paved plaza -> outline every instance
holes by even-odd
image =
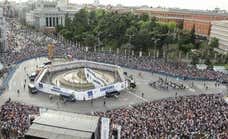
[[[147,101],[156,100],[171,97],[175,97],[176,93],[180,96],[181,95],[196,95],[204,93],[206,94],[215,93],[227,93],[227,88],[221,84],[219,87],[215,87],[215,82],[192,81],[188,81],[178,80],[174,78],[164,76],[147,72],[123,68],[129,75],[133,75],[137,85],[137,88],[134,90],[128,90],[121,92],[118,98],[101,98],[91,101],[78,101],[75,103],[68,102],[64,104],[63,102],[58,99],[60,98],[56,96],[50,101],[48,94],[43,93],[39,93],[34,95],[29,93],[27,86],[29,82],[28,75],[35,71],[36,67],[40,66],[49,59],[43,57],[43,58],[32,59],[25,61],[17,66],[17,69],[9,82],[9,88],[1,95],[0,100],[1,105],[10,98],[14,101],[18,101],[26,104],[38,106],[44,108],[53,109],[71,112],[84,113],[89,113],[97,111],[105,111],[105,110],[128,106]],[[172,89],[166,90],[156,89],[148,85],[149,82],[158,80],[160,78],[170,80],[181,83],[188,88],[184,90],[176,90]],[[54,64],[63,62],[63,60],[54,60]],[[209,87],[206,91],[204,84]],[[104,100],[107,103],[104,107]],[[25,89],[24,87],[25,79],[26,81]],[[145,95],[142,98],[142,92]],[[20,93],[17,92],[18,88],[20,91]],[[138,75],[141,73],[141,76]]]

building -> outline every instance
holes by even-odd
[[[58,0],[56,1],[37,1],[36,3],[36,7],[34,10],[30,10],[32,11],[26,13],[26,24],[33,26],[37,29],[43,31],[54,31],[56,26],[59,25],[65,25],[65,17],[67,13],[69,17],[73,18],[75,13],[79,11],[82,8],[80,7],[76,7],[72,8],[72,7],[68,2],[68,0]]]
[[[95,116],[91,116],[73,113],[64,112],[60,111],[48,110],[45,112],[41,112],[41,115],[35,119],[25,135],[25,139],[75,139],[79,138],[82,139],[99,139],[100,137],[99,117]]]
[[[36,2],[33,0],[29,0],[26,2],[21,2],[17,4],[16,8],[15,8],[18,14],[18,17],[17,17],[19,21],[23,24],[26,24],[26,13],[30,12],[30,11],[35,9],[36,7]]]
[[[4,8],[0,8],[0,52],[2,52],[6,50],[7,48],[7,42],[6,35],[6,31],[5,26],[6,28],[5,23],[5,19],[3,15],[4,10],[2,9]]]
[[[0,1],[0,7],[4,8],[3,9],[3,15],[6,17],[15,18],[17,15],[17,13],[15,9],[16,5],[16,1],[13,1],[4,0]]]
[[[212,25],[210,34],[210,38],[213,38],[214,37],[218,39],[219,41],[219,48],[227,52],[228,52],[228,20],[224,21],[216,21],[212,22]]]
[[[197,11],[180,9],[176,9],[158,8],[138,8],[133,11],[137,14],[141,14],[146,13],[150,15],[152,17],[156,17],[159,21],[166,22],[170,22],[183,23],[183,29],[191,31],[194,26],[195,28],[195,30],[196,34],[204,36],[209,37],[211,28],[211,25],[212,21],[227,20],[228,20],[228,14],[223,12],[222,13],[211,11]]]

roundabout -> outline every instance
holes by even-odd
[[[41,92],[53,95],[69,97],[68,96],[74,97],[75,100],[89,100],[98,98],[104,96],[113,92],[119,92],[126,89],[128,86],[128,84],[124,77],[122,70],[119,66],[101,63],[82,60],[75,60],[75,61],[63,63],[64,64],[49,65],[43,68],[37,69],[37,75],[34,81],[34,84],[37,90]]]
[[[178,96],[184,96],[204,94],[213,94],[222,93],[226,92],[226,86],[221,85],[218,87],[214,87],[215,82],[209,81],[202,82],[204,81],[184,80],[177,80],[176,78],[164,76],[161,75],[143,71],[126,68],[123,68],[123,71],[133,76],[135,81],[136,81],[137,87],[135,90],[123,90],[121,94],[116,98],[107,98],[101,97],[92,101],[77,101],[74,103],[64,103],[60,101],[58,96],[54,95],[50,101],[49,94],[45,93],[39,93],[34,95],[29,93],[29,89],[27,87],[29,83],[29,79],[28,76],[36,70],[38,66],[49,60],[45,57],[41,57],[28,60],[21,63],[16,66],[17,67],[8,84],[9,88],[1,95],[1,99],[0,103],[3,103],[9,99],[30,105],[37,106],[43,108],[53,109],[70,112],[85,113],[89,113],[99,111],[104,111],[112,109],[126,107],[132,105],[138,104],[146,101],[150,101],[163,99],[171,97],[175,97],[176,92]],[[171,90],[167,91],[155,89],[148,85],[151,81],[156,81],[161,77],[185,85],[187,89],[183,90]],[[67,61],[54,59],[53,65],[63,64]],[[205,91],[204,83],[208,85],[209,89]],[[193,81],[195,87],[191,87]],[[20,90],[20,94],[17,93],[17,90]],[[106,101],[106,105],[104,107],[104,101]],[[140,72],[142,76],[138,76]],[[142,97],[142,93],[144,93],[144,97]],[[27,86],[24,88],[24,84]]]

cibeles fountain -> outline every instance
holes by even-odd
[[[78,68],[80,69],[71,70],[64,72],[57,73],[51,77],[52,81],[52,84],[54,84],[59,87],[63,87],[72,89],[76,91],[81,91],[86,90],[93,89],[97,87],[103,83],[103,85],[107,85],[110,84],[115,83],[116,79],[114,76],[116,76],[111,72],[94,69]],[[93,80],[90,80],[88,75],[84,74],[88,71],[85,70],[89,70],[93,72],[96,77],[100,78],[101,83],[97,85],[98,84],[93,83]]]
[[[36,79],[34,83],[37,89],[42,92],[50,94],[59,95],[74,95],[76,100],[88,100],[93,99],[104,96],[108,93],[116,91],[121,91],[125,89],[128,85],[127,81],[125,81],[122,69],[118,66],[114,65],[81,60],[76,60],[78,61],[74,61],[56,65],[51,65],[46,67],[41,70]]]

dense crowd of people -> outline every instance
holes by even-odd
[[[146,56],[141,57],[129,55],[103,52],[86,51],[84,47],[79,47],[74,44],[65,43],[61,40],[48,36],[43,33],[32,30],[31,29],[23,28],[14,20],[10,20],[7,25],[9,30],[8,35],[9,49],[0,60],[2,62],[6,65],[16,63],[25,59],[29,59],[29,58],[38,56],[47,55],[48,49],[48,44],[53,43],[55,44],[54,51],[54,55],[57,56],[63,57],[67,55],[71,55],[75,58],[80,59],[85,59],[93,61],[104,62],[106,63],[117,64],[121,66],[142,70],[146,70],[152,72],[156,72],[188,79],[189,78],[198,79],[221,80],[219,81],[228,79],[228,75],[223,73],[212,70],[205,69],[201,70],[193,66],[189,66],[188,64],[179,62],[167,62],[163,59],[157,59],[152,57]]]
[[[180,90],[186,89],[186,85],[185,87],[182,83],[178,83],[171,81],[167,80],[167,77],[166,79],[160,78],[158,80],[153,82],[149,83],[149,85],[155,88],[162,89],[164,89],[169,90],[170,88],[173,89],[182,89]]]
[[[26,130],[29,128],[30,124],[30,120],[29,116],[37,115],[39,114],[39,110],[38,107],[25,105],[17,102],[13,102],[9,100],[3,105],[2,105],[0,113],[0,126],[1,134],[4,139],[10,139],[13,137],[23,137]],[[0,137],[1,139],[1,135]]]
[[[121,133],[121,138],[149,138],[174,137],[187,138],[196,134],[204,134],[213,137],[218,138],[218,136],[222,138],[228,136],[227,130],[228,128],[228,106],[221,95],[202,95],[198,96],[187,96],[172,98],[149,102],[133,106],[129,108],[116,109],[105,112],[98,112],[96,115],[110,118],[112,124],[117,124],[122,126]],[[71,55],[75,58],[80,59],[85,59],[93,61],[115,64],[126,67],[155,72],[186,78],[218,80],[228,79],[228,75],[220,72],[205,69],[201,70],[184,63],[176,62],[166,62],[162,59],[157,59],[147,56],[140,57],[129,55],[110,53],[86,51],[83,47],[67,44],[60,40],[55,39],[44,34],[43,33],[24,28],[18,24],[14,20],[10,20],[7,25],[9,30],[8,33],[9,50],[0,57],[0,61],[7,67],[11,66],[23,60],[38,56],[47,55],[49,43],[55,43],[54,52],[54,56],[62,56]],[[1,107],[0,118],[1,134],[7,139],[13,134],[17,136],[23,136],[29,125],[29,115],[38,114],[38,108],[33,106],[29,106],[14,102],[8,101]]]
[[[228,135],[228,104],[224,100],[222,95],[218,94],[219,95],[209,94],[211,95],[189,96],[183,96],[174,98],[170,98],[156,101],[148,102],[131,107],[111,110],[104,112],[98,112],[94,115],[111,118],[111,124],[121,125],[121,138],[129,138],[133,139],[144,138],[156,139],[161,138],[188,138],[192,137],[193,138],[200,135],[207,138],[220,139],[227,139]]]

